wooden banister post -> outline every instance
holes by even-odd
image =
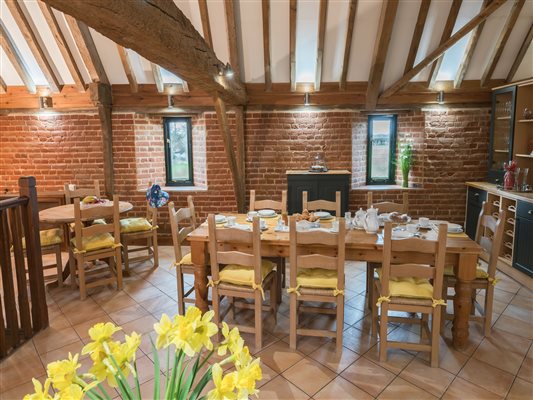
[[[34,177],[21,177],[19,180],[19,192],[20,196],[28,197],[28,204],[22,207],[22,219],[24,228],[29,277],[32,308],[32,313],[33,331],[36,332],[48,326],[49,322],[44,283],[41,249],[39,230],[39,213],[37,200],[36,181]]]

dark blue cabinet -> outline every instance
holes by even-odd
[[[513,267],[525,273],[530,276],[533,276],[533,203],[529,203],[524,201],[518,201],[517,204],[515,227],[514,249],[513,256]]]
[[[481,189],[469,187],[467,193],[467,205],[465,225],[465,229],[466,233],[471,239],[475,240],[477,225],[483,202],[487,200],[487,192]]]

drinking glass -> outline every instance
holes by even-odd
[[[347,211],[349,212],[345,212],[344,216],[345,220],[346,229],[350,230],[352,226],[352,223],[351,212]]]
[[[519,190],[526,191],[527,189],[527,178],[529,170],[529,168],[523,168],[522,172],[521,189]]]

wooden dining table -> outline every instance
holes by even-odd
[[[478,257],[483,251],[482,247],[465,235],[449,235],[446,246],[446,265],[453,265],[457,281],[455,288],[454,309],[454,315],[452,331],[454,346],[459,349],[466,347],[468,343],[469,331],[469,317],[471,310],[471,298],[472,282],[475,278]],[[208,309],[208,281],[206,260],[209,260],[208,253],[208,228],[205,222],[187,236],[190,245],[192,261],[195,267],[194,279],[195,297],[195,305],[205,313]],[[362,230],[349,230],[346,236],[346,260],[382,263],[383,237],[379,234],[369,234]],[[274,230],[278,218],[268,218],[267,223],[268,229],[261,234],[261,255],[265,257],[289,257],[289,232],[278,232]],[[238,224],[246,224],[246,214],[224,214],[236,216]],[[436,232],[431,230],[423,234],[429,239],[436,238]],[[321,226],[329,227],[330,223],[321,223]]]
[[[75,222],[74,209],[73,203],[64,205],[48,208],[39,212],[39,221],[55,225],[65,225],[64,229],[68,232],[68,224]],[[124,213],[133,209],[133,205],[129,202],[119,201],[119,213]],[[67,258],[67,261],[63,267],[63,280],[64,282],[70,273],[70,269],[68,268],[69,262]],[[107,201],[101,204],[88,205],[91,207],[99,207],[104,206],[109,207],[113,207],[113,201]],[[54,286],[58,283],[53,281],[50,285]]]

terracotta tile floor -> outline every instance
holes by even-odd
[[[288,297],[284,295],[276,324],[271,316],[265,313],[263,349],[258,353],[254,349],[252,335],[243,335],[252,350],[262,360],[264,380],[259,383],[261,399],[436,399],[533,399],[533,293],[502,273],[497,287],[492,334],[490,338],[483,337],[479,324],[471,323],[470,345],[460,352],[451,347],[451,330],[449,322],[441,339],[440,369],[429,368],[427,354],[390,349],[388,363],[379,363],[377,341],[370,336],[370,319],[365,307],[364,278],[365,264],[350,262],[346,265],[347,291],[344,332],[344,351],[337,357],[334,343],[328,339],[308,338],[300,339],[297,352],[290,351],[288,343],[289,316]],[[111,287],[90,290],[90,296],[84,303],[79,300],[78,293],[69,287],[49,289],[47,298],[51,321],[50,328],[40,333],[0,364],[0,396],[1,400],[18,399],[32,390],[31,376],[44,380],[46,363],[68,356],[68,352],[79,352],[87,340],[87,329],[98,321],[111,321],[122,325],[126,333],[134,330],[145,335],[139,351],[138,363],[143,366],[141,391],[148,400],[153,386],[153,359],[148,334],[152,334],[153,324],[164,313],[176,313],[176,293],[174,271],[168,269],[172,262],[172,248],[160,247],[160,267],[154,271],[149,263],[134,265],[132,276],[125,278],[124,291],[118,292]],[[417,328],[396,324],[389,327],[391,335],[397,338],[417,338]],[[306,323],[316,326],[335,326],[332,317],[308,315],[303,318]],[[236,319],[247,322],[253,315],[250,310],[237,311]],[[82,361],[84,369],[89,367],[89,360],[85,357]],[[188,285],[192,284],[192,277],[186,277]]]

